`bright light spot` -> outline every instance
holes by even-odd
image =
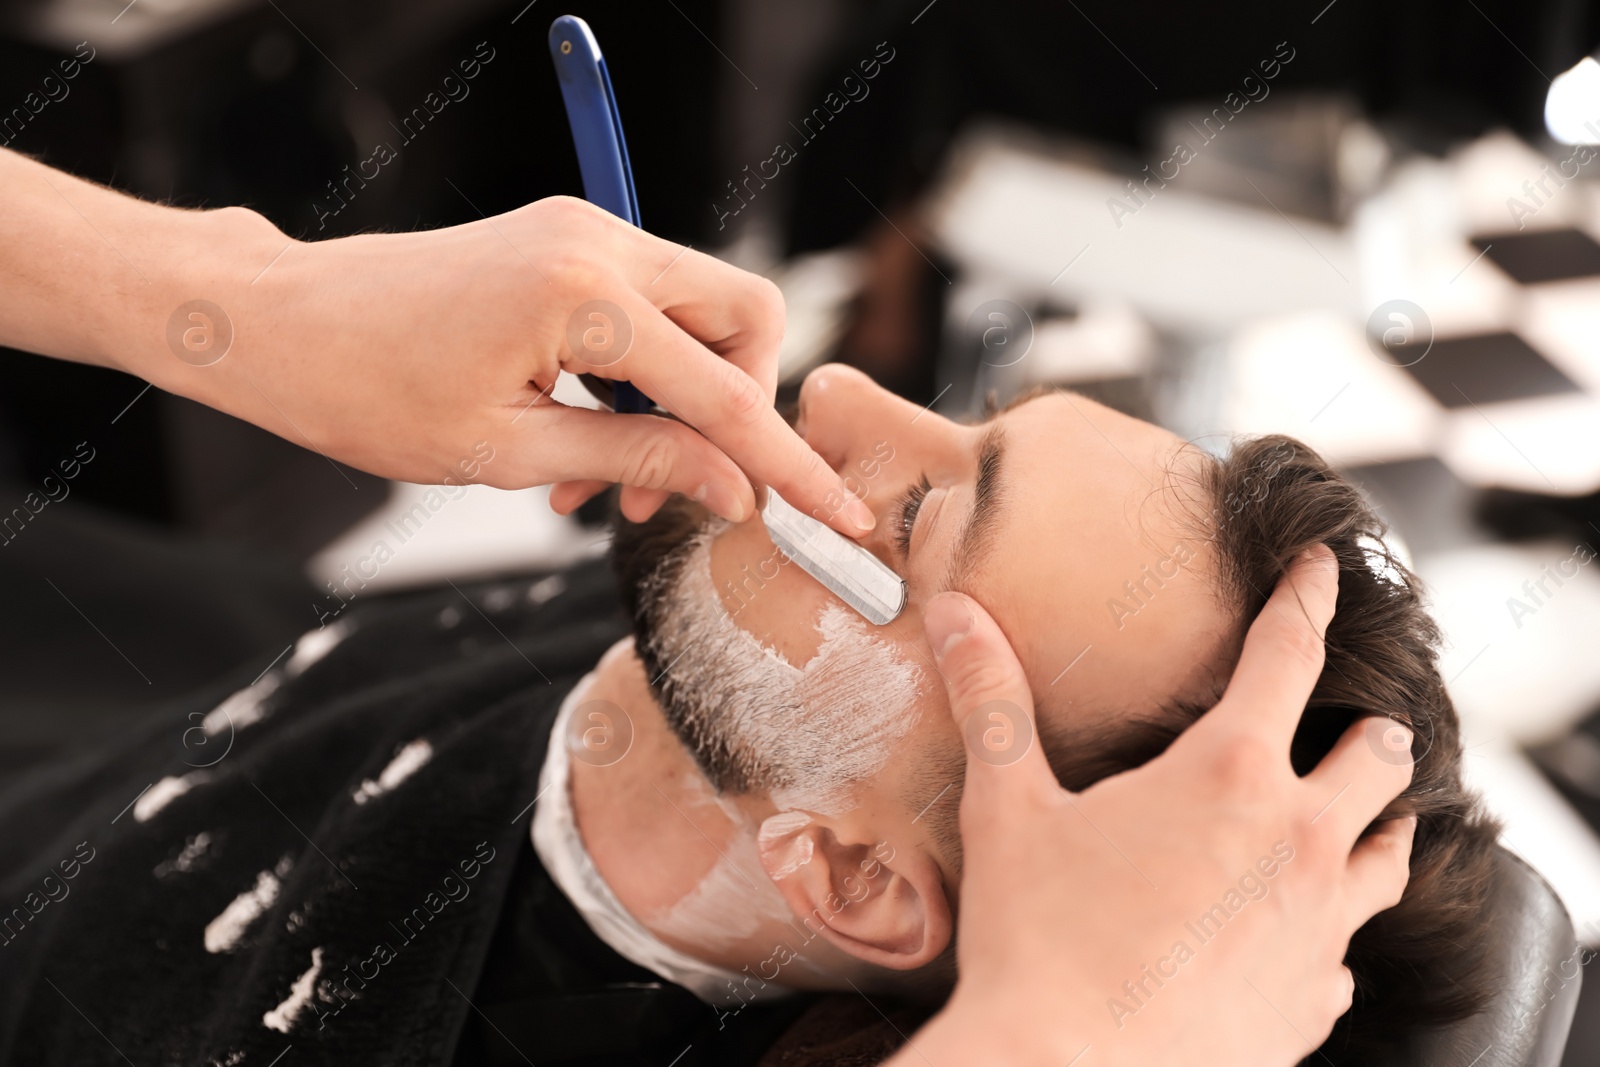
[[[1548,91],[1545,109],[1545,120],[1548,131],[1553,138],[1565,144],[1600,144],[1600,64],[1592,57],[1586,57],[1571,69],[1555,78]]]

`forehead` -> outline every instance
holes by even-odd
[[[1053,707],[1153,709],[1190,688],[1224,643],[1234,621],[1215,592],[1215,566],[1209,542],[1211,504],[1203,498],[1199,475],[1208,458],[1166,430],[1071,394],[1050,394],[1002,414],[1007,447],[995,548],[974,571],[968,590],[992,613],[1018,652],[1042,705]]]

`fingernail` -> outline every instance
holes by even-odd
[[[743,503],[739,495],[729,488],[720,484],[707,482],[700,485],[692,495],[692,499],[721,517],[735,523],[744,521],[746,513]]]
[[[1398,750],[1409,752],[1413,738],[1413,732],[1406,724],[1390,718],[1391,725],[1386,732],[1391,735]]]
[[[1303,551],[1300,555],[1299,560],[1302,564],[1310,566],[1321,566],[1331,568],[1337,568],[1337,560],[1331,548],[1325,544],[1319,543]]]
[[[975,621],[971,611],[964,598],[957,594],[939,594],[930,600],[923,614],[925,633],[936,658],[942,660],[956,644],[970,633]]]
[[[851,524],[864,533],[871,531],[876,526],[876,520],[870,508],[861,499],[851,495],[844,509],[844,514]]]

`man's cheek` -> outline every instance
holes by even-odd
[[[725,529],[710,547],[711,580],[722,606],[738,627],[778,653],[793,666],[802,667],[816,655],[822,639],[816,625],[825,606],[836,599],[774,545],[761,522],[754,520]]]

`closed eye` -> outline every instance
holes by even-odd
[[[910,486],[897,502],[893,513],[894,519],[893,539],[903,559],[909,555],[911,538],[917,515],[926,496],[931,489],[931,484],[925,473],[919,476],[918,481]]]

